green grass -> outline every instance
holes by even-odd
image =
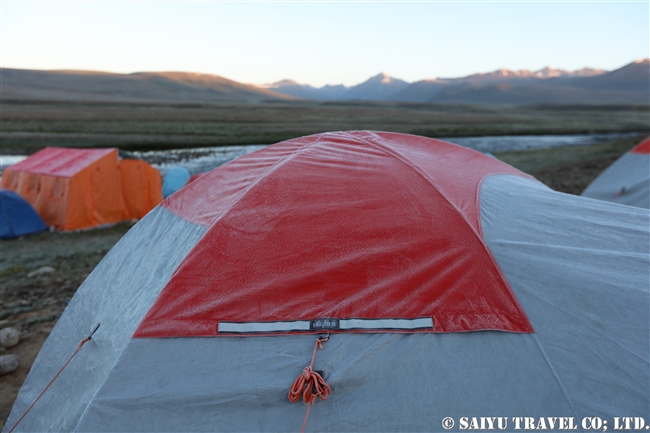
[[[141,104],[2,101],[0,136],[3,154],[29,154],[46,146],[83,147],[119,147],[129,150],[150,150],[248,144],[268,144],[300,136],[331,131],[364,129],[399,132],[434,137],[501,135],[567,134],[576,133],[650,131],[648,107],[592,106],[533,106],[525,107],[368,102],[286,102],[247,104]]]
[[[527,173],[534,173],[540,170],[550,167],[558,166],[605,156],[617,156],[621,155],[629,150],[641,141],[646,136],[642,133],[641,135],[627,138],[605,143],[582,146],[570,146],[551,148],[536,150],[530,150],[499,152],[494,153],[497,158]]]

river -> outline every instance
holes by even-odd
[[[591,145],[636,135],[638,133],[609,133],[605,134],[555,135],[458,137],[440,138],[443,140],[476,150],[485,153],[489,153],[518,150],[529,150],[565,146]],[[267,146],[259,143],[258,145],[246,145],[155,151],[130,152],[135,156],[149,162],[164,173],[170,166],[178,165],[184,167],[192,174],[208,171],[238,157]],[[24,159],[26,156],[8,155],[0,155],[0,170],[5,168]]]

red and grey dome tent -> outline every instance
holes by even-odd
[[[583,192],[582,196],[621,204],[649,209],[650,205],[650,136],[617,160],[597,177]]]
[[[474,151],[437,140],[402,134],[363,131],[321,134],[278,143],[235,160],[208,173],[163,202],[124,236],[81,286],[47,340],[21,390],[6,426],[11,428],[74,351],[78,343],[99,321],[100,327],[15,430],[19,431],[299,431],[307,406],[289,402],[286,392],[311,358],[317,334],[329,333],[313,364],[331,388],[330,397],[311,406],[306,431],[437,431],[445,417],[478,416],[581,417],[648,416],[649,407],[649,211],[557,193],[508,165]]]

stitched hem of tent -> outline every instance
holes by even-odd
[[[464,330],[449,332],[426,329],[404,330],[383,329],[373,330],[330,330],[296,331],[261,332],[249,333],[230,333],[208,334],[203,335],[199,334],[166,336],[146,335],[139,335],[135,332],[131,339],[158,339],[181,338],[206,338],[251,337],[267,337],[290,336],[308,336],[328,334],[423,334],[444,335],[483,332],[500,332],[510,334],[528,335],[536,333],[534,332],[520,331],[487,328],[478,330]]]

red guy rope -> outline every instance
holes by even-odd
[[[316,401],[317,396],[322,400],[326,400],[330,392],[330,388],[320,374],[312,370],[315,359],[316,352],[318,348],[323,348],[322,343],[328,340],[328,336],[321,338],[319,335],[316,340],[312,355],[311,361],[309,366],[305,367],[301,375],[295,380],[290,389],[288,396],[289,401],[293,402],[297,402],[302,394],[304,403],[308,405],[301,432],[304,433],[305,428],[311,407]]]
[[[47,390],[62,372],[80,350],[84,344],[90,340],[99,327],[99,322],[89,336],[80,341],[75,351],[47,385],[44,389],[20,418],[9,431],[9,433],[12,433],[14,430],[27,414],[34,406],[38,400],[42,397]]]

